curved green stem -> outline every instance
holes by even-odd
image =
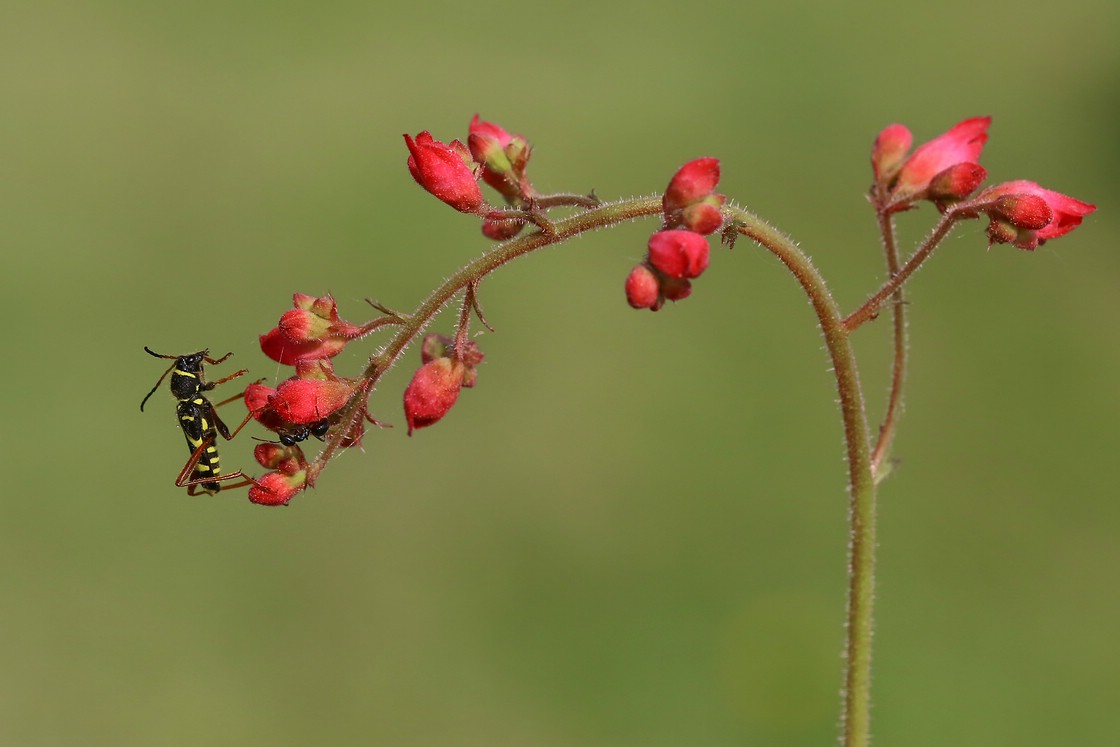
[[[841,312],[818,271],[792,240],[749,212],[729,207],[726,212],[736,221],[738,232],[753,239],[778,257],[792,273],[808,296],[817,315],[831,360],[839,394],[849,473],[849,519],[850,523],[849,582],[846,635],[846,666],[843,711],[843,743],[845,747],[867,747],[870,736],[870,689],[874,588],[875,584],[876,488],[872,473],[866,409],[853,348]]]
[[[724,209],[740,234],[748,236],[776,255],[795,276],[810,300],[818,318],[833,365],[840,399],[848,462],[851,535],[850,539],[844,715],[844,747],[867,747],[870,730],[870,665],[875,556],[875,485],[872,472],[866,410],[855,359],[844,318],[820,274],[790,239],[747,211],[732,206]],[[515,258],[594,228],[617,224],[639,217],[657,215],[662,209],[660,196],[614,202],[550,224],[548,231],[538,231],[497,246],[453,274],[407,317],[402,317],[394,336],[372,356],[350,401],[339,411],[340,425],[334,429],[322,451],[308,469],[308,483],[313,485],[318,475],[339,451],[350,426],[366,414],[366,399],[381,376],[396,362],[407,347],[455,295],[476,285],[482,278]]]
[[[657,215],[663,210],[660,196],[620,201],[598,207],[550,224],[549,231],[536,231],[498,245],[471,262],[452,275],[399,324],[393,337],[371,357],[350,400],[338,412],[339,425],[333,428],[322,451],[308,467],[308,484],[312,485],[331,459],[338,454],[352,426],[365,415],[366,400],[381,376],[387,372],[411,343],[454,296],[512,260],[543,247],[559,243],[586,231],[631,220],[640,217]]]

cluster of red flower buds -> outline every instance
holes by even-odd
[[[661,229],[650,236],[646,259],[633,268],[626,280],[625,289],[628,302],[634,309],[647,308],[653,311],[659,310],[667,300],[676,301],[691,295],[691,280],[700,276],[708,266],[710,250],[706,236],[719,230],[723,223],[722,207],[726,199],[724,195],[714,193],[720,177],[719,161],[714,158],[700,158],[687,163],[672,177],[662,200],[663,221]]]
[[[1047,240],[1062,236],[1080,225],[1084,217],[1095,210],[1095,206],[1054,191],[1048,190],[1033,182],[1024,180],[1013,180],[983,190],[976,198],[977,210],[986,212],[991,220],[987,230],[990,243],[1009,243],[1021,249],[1032,250]]]
[[[257,445],[254,450],[254,456],[258,463],[267,469],[273,470],[256,479],[254,485],[249,488],[249,498],[252,502],[262,505],[287,505],[292,498],[307,487],[307,460],[298,446],[265,442]]]
[[[258,382],[249,385],[243,393],[247,409],[260,424],[277,434],[280,443],[263,443],[253,453],[258,462],[267,469],[274,470],[257,479],[249,491],[250,501],[268,505],[283,505],[308,486],[308,463],[298,443],[312,436],[322,439],[338,424],[336,414],[362,389],[359,381],[335,375],[331,358],[341,352],[347,343],[368,333],[373,327],[353,324],[339,318],[336,301],[329,295],[318,298],[298,293],[293,296],[294,308],[284,313],[276,327],[260,337],[261,350],[269,357],[281,364],[294,366],[295,374],[272,388]],[[364,419],[359,418],[344,426],[349,429],[340,442],[343,447],[360,445],[365,426]],[[373,422],[365,411],[363,406],[360,412]]]
[[[985,213],[991,219],[987,231],[990,243],[1009,243],[1021,249],[1032,250],[1047,240],[1059,237],[1079,226],[1084,216],[1094,211],[1095,206],[1044,188],[1033,182],[1022,180],[1009,181],[983,190],[974,198],[968,199],[987,177],[987,171],[977,162],[988,137],[989,117],[978,117],[962,121],[943,134],[919,146],[911,154],[912,135],[904,125],[894,123],[881,131],[873,146],[871,160],[875,183],[872,189],[873,200],[881,212],[888,213],[909,209],[919,200],[930,200],[942,211],[955,206],[961,216],[973,218]]]
[[[415,373],[403,396],[403,403],[410,436],[415,429],[430,426],[442,419],[458,399],[461,388],[474,386],[477,381],[477,366],[484,358],[474,341],[466,341],[458,344],[451,338],[437,334],[430,334],[425,337],[421,346],[422,365]]]
[[[484,121],[476,114],[470,123],[467,145],[456,139],[448,144],[435,140],[427,130],[414,137],[403,135],[410,152],[408,167],[415,181],[436,197],[461,212],[483,216],[482,233],[493,240],[503,240],[514,237],[526,223],[525,219],[503,215],[485,201],[478,183],[480,179],[497,191],[509,206],[520,209],[528,207],[537,195],[526,174],[532,148],[524,137],[512,134],[496,124]]]

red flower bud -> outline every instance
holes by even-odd
[[[666,276],[679,279],[699,277],[708,266],[710,249],[707,239],[700,235],[691,231],[675,229],[653,233],[648,243],[650,264]]]
[[[504,175],[512,173],[512,166],[504,150],[512,140],[512,135],[500,126],[480,119],[479,115],[475,114],[469,126],[468,147],[475,161],[483,165],[487,169],[494,173]]]
[[[276,389],[254,382],[247,387],[244,394],[245,404],[250,413],[262,426],[278,435],[282,443],[290,445],[314,436],[320,439],[324,438],[333,426],[326,414],[321,419],[305,422],[294,422],[287,418],[295,412],[289,405],[293,390],[292,385],[286,385],[283,396]],[[332,375],[330,379],[337,386],[342,386],[341,381]],[[306,381],[327,381],[321,376],[319,379],[310,378]],[[262,464],[269,468],[275,468],[273,464]],[[312,402],[308,405],[313,409],[316,403]],[[283,408],[283,414],[275,408],[279,407]],[[303,380],[307,377],[301,375],[297,379]],[[309,368],[310,372],[322,369]],[[302,363],[297,367],[305,367]],[[303,386],[317,386],[312,384]]]
[[[1032,250],[1036,248],[1038,243],[1037,232],[1032,230],[1022,231],[1008,223],[1000,220],[992,220],[987,229],[987,233],[989,240],[989,245],[996,244],[1011,244],[1021,249]]]
[[[248,495],[250,501],[262,505],[286,505],[297,494],[303,491],[307,487],[305,470],[291,475],[275,472],[267,473],[256,480],[256,484],[249,488]]]
[[[329,337],[347,340],[362,335],[362,328],[341,319],[338,313],[336,302],[330,294],[317,298],[304,294],[297,293],[293,295],[294,308],[284,313],[278,326],[291,341],[298,343],[319,341]]]
[[[285,445],[269,442],[265,442],[257,445],[254,449],[254,457],[259,464],[267,469],[273,469],[290,476],[294,475],[308,466],[306,458],[298,445]]]
[[[247,409],[262,426],[271,431],[278,432],[286,429],[290,424],[276,412],[271,403],[272,399],[276,394],[276,389],[254,382],[247,386],[244,393],[244,400]]]
[[[438,333],[430,333],[423,338],[420,350],[422,363],[427,363],[439,358],[447,357],[452,358],[464,364],[468,369],[472,369],[481,363],[484,358],[476,342],[468,340],[463,345],[461,350],[456,350],[455,339]]]
[[[247,386],[244,392],[244,399],[247,411],[255,413],[268,407],[268,401],[276,393],[275,389],[262,384],[258,382],[253,382]]]
[[[299,424],[317,423],[343,407],[354,392],[353,386],[345,381],[337,380],[305,379],[292,378],[284,381],[277,388],[277,393],[268,399],[269,404],[286,423]]]
[[[532,149],[523,136],[511,134],[499,125],[481,120],[476,113],[469,126],[468,147],[475,161],[482,165],[481,179],[501,194],[511,204],[516,204],[522,200],[532,197],[535,193],[526,176],[525,172]]]
[[[278,326],[260,337],[261,350],[272,359],[287,365],[295,364],[302,360],[315,359],[324,359],[337,355],[350,340],[358,338],[366,332],[362,327],[341,319],[337,310],[337,303],[330,294],[318,297],[296,292],[293,296],[293,308],[282,315]]]
[[[254,448],[254,457],[259,464],[264,467],[270,469],[274,469],[283,461],[288,458],[288,447],[275,443],[267,442],[257,444]]]
[[[639,264],[632,269],[625,282],[625,289],[628,302],[633,309],[647,308],[654,310],[659,309],[663,302],[660,290],[660,284],[657,277],[651,269],[644,264]]]
[[[1046,201],[1040,196],[1028,194],[1006,195],[998,198],[988,212],[992,218],[1002,220],[1016,228],[1037,231],[1049,225],[1054,220],[1054,213]]]
[[[977,163],[965,162],[949,167],[934,177],[931,181],[926,195],[937,204],[938,208],[943,210],[950,204],[964,199],[976,189],[984,180],[987,176],[986,170]]]
[[[1020,249],[1032,251],[1039,245],[1038,230],[1019,228],[1008,222],[993,217],[987,228],[987,233],[989,240],[989,246],[995,244],[1010,244]]]
[[[262,352],[271,359],[286,365],[293,365],[301,360],[326,358],[336,355],[344,349],[349,339],[344,338],[328,337],[316,341],[296,342],[290,339],[280,327],[276,327],[264,335],[260,336],[259,340]]]
[[[713,194],[720,177],[719,161],[715,158],[708,157],[692,160],[681,167],[672,178],[663,197],[663,207],[666,213],[683,208],[700,201]]]
[[[690,295],[692,290],[690,281],[687,279],[682,279],[667,277],[662,280],[662,294],[666,300],[675,301],[682,300]]]
[[[1025,180],[1013,180],[986,189],[975,198],[976,203],[989,202],[987,209],[994,222],[998,220],[1006,222],[1017,228],[1025,230],[1036,230],[1035,245],[1064,235],[1080,225],[1085,216],[1095,211],[1096,206],[1044,188],[1033,182]],[[995,239],[989,226],[989,236],[994,243],[1012,243],[1019,248],[1030,249],[1035,247],[1022,245],[1031,243],[1029,237],[1016,241],[1006,242],[1001,239],[1006,232],[997,230]],[[1024,199],[1028,197],[1037,198],[1045,202],[1052,215],[1051,220],[1037,229],[1029,228],[1040,223],[1041,213],[1037,201]],[[1004,199],[1013,196],[1020,198],[1012,200]]]
[[[707,238],[692,231],[677,229],[655,232],[649,240],[647,257],[645,262],[633,268],[627,278],[625,286],[628,303],[634,308],[647,308],[653,311],[659,310],[666,300],[678,301],[691,295],[690,278],[695,278],[702,274],[708,265],[710,250]]]
[[[689,230],[702,235],[708,235],[715,232],[722,226],[724,218],[720,208],[725,198],[723,195],[716,195],[709,199],[719,198],[719,205],[708,202],[697,203],[686,208],[681,212],[681,226]]]
[[[886,184],[897,174],[905,156],[912,144],[912,136],[908,128],[900,124],[891,124],[882,130],[877,137],[873,146],[871,158],[873,173],[877,183]]]
[[[286,312],[281,316],[278,328],[291,340],[297,342],[315,342],[325,336],[329,328],[329,322],[307,310],[299,309],[293,309]]]
[[[477,213],[485,203],[470,163],[473,163],[464,145],[456,140],[449,145],[433,139],[429,132],[425,131],[418,134],[415,140],[405,133],[404,138],[411,154],[408,160],[408,167],[415,180],[433,195],[460,212]]]
[[[724,195],[713,193],[720,176],[719,160],[714,158],[700,158],[686,163],[672,178],[662,199],[665,229],[683,228],[706,235],[716,231],[724,223],[720,210],[726,199]]]
[[[480,163],[485,163],[487,159],[504,150],[510,143],[514,137],[509,132],[497,124],[482,120],[476,112],[469,125],[469,135],[468,142],[473,157]]]
[[[483,220],[481,231],[485,237],[495,241],[503,241],[514,237],[521,231],[525,224],[524,220],[512,219],[495,219],[487,218]]]
[[[430,426],[437,422],[449,411],[456,401],[462,386],[466,366],[450,358],[444,357],[427,362],[418,369],[404,393],[403,400],[405,414],[409,429],[409,436],[416,429]]]

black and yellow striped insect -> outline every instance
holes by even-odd
[[[171,374],[170,389],[177,401],[176,414],[191,454],[176,480],[176,487],[188,487],[188,495],[197,495],[199,490],[212,495],[223,489],[234,489],[255,483],[252,479],[240,471],[223,475],[220,471],[220,460],[216,444],[218,434],[230,441],[252,417],[247,417],[232,434],[216,413],[215,407],[204,394],[219,385],[248,373],[244,368],[216,381],[207,382],[204,375],[203,364],[217,365],[228,359],[233,353],[228,353],[220,358],[209,358],[207,349],[194,353],[179,356],[158,354],[145,346],[145,351],[155,357],[174,361],[141,403],[141,410],[169,374]],[[220,484],[238,478],[243,480],[233,485]],[[238,395],[219,404],[224,404],[242,396]]]

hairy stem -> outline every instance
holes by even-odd
[[[872,473],[866,410],[850,336],[850,329],[845,320],[818,271],[790,239],[755,216],[741,208],[729,207],[724,210],[739,233],[749,237],[777,256],[789,269],[807,294],[818,318],[832,362],[839,394],[849,472],[850,534],[845,690],[843,710],[844,747],[865,747],[869,742],[871,647],[875,554],[875,484]],[[594,228],[618,224],[638,217],[657,215],[662,209],[660,196],[619,201],[550,224],[547,228],[496,246],[452,275],[407,317],[402,317],[393,337],[371,357],[354,395],[340,411],[340,425],[333,429],[322,452],[308,468],[308,484],[312,484],[339,450],[350,426],[366,415],[366,400],[380,377],[396,362],[410,344],[455,295],[475,287],[484,277],[515,258]],[[464,315],[474,299],[464,297]],[[883,294],[883,298],[895,292],[896,285]]]
[[[382,375],[389,370],[411,343],[454,296],[514,259],[543,247],[559,243],[586,231],[660,213],[662,209],[660,196],[620,201],[604,205],[550,224],[549,231],[536,231],[498,245],[468,264],[452,275],[399,324],[393,337],[380,349],[372,355],[354,394],[338,414],[339,424],[333,428],[322,451],[309,466],[307,483],[312,485],[333,457],[339,453],[344,439],[351,427],[364,416],[367,398]]]
[[[873,610],[875,578],[876,488],[872,474],[866,410],[853,349],[839,309],[820,274],[793,241],[744,209],[729,208],[728,212],[738,225],[738,232],[749,237],[777,256],[793,274],[807,295],[817,315],[831,360],[839,394],[849,473],[849,519],[850,523],[849,582],[846,633],[846,666],[843,711],[843,744],[847,747],[867,747],[870,735],[870,689]]]
[[[892,295],[893,347],[891,386],[886,409],[879,429],[878,438],[871,457],[871,466],[878,480],[882,474],[881,462],[889,455],[902,405],[907,364],[908,348],[906,310],[903,290],[900,286]],[[899,273],[900,265],[892,213],[880,208],[877,212],[889,278],[893,278]]]
[[[851,332],[877,316],[883,303],[897,291],[922,264],[947,235],[949,231],[966,210],[962,208],[949,208],[916,252],[899,271],[891,276],[886,283],[859,308],[843,320],[842,325],[846,331]]]

